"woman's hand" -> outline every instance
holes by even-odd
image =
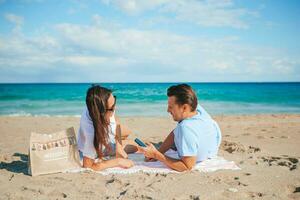
[[[132,161],[128,159],[121,158],[117,158],[118,163],[119,167],[123,168],[127,168],[126,169],[131,167],[135,165],[134,164],[133,161]]]

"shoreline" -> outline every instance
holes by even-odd
[[[211,114],[211,117],[214,118],[222,117],[227,116],[236,117],[241,116],[239,117],[254,116],[283,116],[287,115],[296,116],[300,116],[300,113],[233,113],[231,114]],[[22,117],[26,117],[30,118],[30,117],[34,118],[38,117],[59,118],[71,118],[69,117],[79,118],[82,116],[80,115],[56,115],[40,114],[36,115],[28,114],[24,115],[14,114],[9,114],[7,115],[0,115],[0,118],[10,117],[12,118],[17,117],[15,118]],[[120,118],[168,118],[172,116],[168,114],[168,116],[164,116],[158,115],[160,116],[152,115],[116,115]]]

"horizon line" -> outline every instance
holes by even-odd
[[[168,82],[152,82],[148,81],[150,82],[0,82],[0,84],[101,84],[99,83],[104,84],[154,84],[161,83],[159,84],[180,83],[191,83],[189,84],[198,83],[300,83],[300,81],[229,81],[202,81],[198,82],[188,81],[184,81],[172,82],[174,81]]]

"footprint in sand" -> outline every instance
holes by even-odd
[[[228,152],[228,153],[241,152],[245,152],[245,147],[242,145],[238,143],[226,141],[227,140],[223,140],[220,147],[221,149]]]
[[[190,199],[193,200],[200,200],[200,196],[198,195],[190,195]]]
[[[260,148],[252,146],[249,146],[247,152],[248,153],[254,153],[259,152],[262,150]]]
[[[229,153],[239,152],[242,153],[246,152],[249,153],[255,153],[261,151],[260,148],[252,146],[250,146],[247,148],[243,145],[238,143],[226,141],[227,140],[223,140],[221,144],[221,149],[228,152]]]
[[[293,193],[300,193],[300,187],[295,187],[295,189]]]
[[[288,185],[287,187],[287,191],[290,193],[300,193],[300,187],[299,187],[292,185]]]
[[[125,183],[124,183],[119,179],[114,176],[111,177],[111,178],[106,181],[106,186],[108,186],[112,185],[112,187],[122,187],[127,184]]]
[[[35,189],[24,186],[23,187],[22,185],[21,190],[24,191],[37,192],[37,190]]]
[[[289,139],[291,137],[287,136],[282,136],[279,138],[285,139]]]
[[[265,156],[260,158],[263,162],[268,163],[269,166],[281,166],[286,167],[291,171],[296,169],[298,165],[299,161],[297,158],[289,157],[288,157],[285,155],[281,157],[269,156]]]
[[[254,198],[258,197],[262,197],[265,195],[263,193],[259,192],[249,192],[247,193],[249,197]]]
[[[59,192],[58,190],[54,190],[48,194],[50,196],[56,198],[54,199],[67,198],[68,196],[68,195],[62,192]]]
[[[291,199],[299,199],[300,195],[300,187],[295,186],[291,185],[288,185],[287,188],[287,192],[289,193],[288,197]]]
[[[121,190],[119,194],[115,196],[111,197],[111,199],[150,199],[148,200],[155,199],[153,198],[151,193],[147,193],[147,191],[145,194],[145,191],[141,191],[137,189],[129,188],[130,189],[125,189]],[[109,199],[107,196],[106,199]]]
[[[249,185],[244,183],[243,183],[239,181],[236,183],[240,186],[244,186],[245,187]]]
[[[244,136],[248,136],[252,134],[249,133],[248,133],[241,134]]]

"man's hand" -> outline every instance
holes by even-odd
[[[144,154],[147,159],[156,159],[158,154],[159,154],[159,151],[156,149],[154,145],[150,143],[146,143],[147,145],[147,147],[138,147],[139,151]]]
[[[182,159],[176,159],[166,156],[159,151],[150,143],[146,143],[147,145],[147,147],[138,147],[140,151],[141,152],[145,155],[145,159],[149,159],[147,160],[153,159],[158,160],[162,162],[169,167],[175,170],[180,172],[192,169],[196,162],[196,156],[190,156],[182,157]]]

